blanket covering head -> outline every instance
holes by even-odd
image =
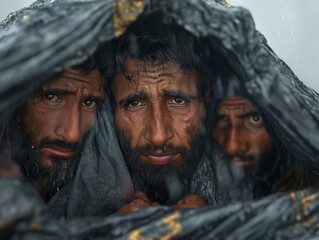
[[[243,8],[227,7],[226,1],[192,0],[135,0],[41,0],[28,7],[9,15],[0,25],[0,104],[1,120],[5,121],[12,116],[16,108],[32,95],[42,84],[51,80],[65,69],[83,62],[96,51],[99,45],[107,43],[123,33],[127,25],[134,21],[139,14],[151,15],[156,11],[161,11],[166,16],[163,21],[180,25],[207,44],[207,54],[212,55],[217,52],[242,76],[238,82],[258,107],[267,114],[277,133],[279,144],[294,156],[295,160],[314,171],[318,171],[319,136],[318,132],[319,114],[318,94],[303,84],[283,61],[275,55],[266,42],[265,38],[256,30],[250,13]],[[103,237],[110,239],[122,239],[142,237],[188,239],[235,239],[239,236],[243,239],[283,239],[288,237],[302,239],[317,234],[318,208],[319,199],[317,190],[313,189],[297,192],[275,194],[258,201],[240,202],[219,207],[212,207],[190,210],[178,210],[165,207],[159,207],[123,216],[118,215],[57,221],[52,216],[72,218],[82,216],[95,216],[108,214],[130,199],[133,189],[116,138],[110,105],[107,100],[98,116],[97,123],[88,138],[73,181],[56,194],[47,208],[34,195],[30,196],[29,186],[20,178],[12,179],[0,178],[1,197],[0,226],[1,237],[13,236],[18,238],[26,234],[31,239],[43,239],[55,237],[96,239]],[[18,197],[26,201],[11,201]],[[216,83],[207,83],[214,87]]]

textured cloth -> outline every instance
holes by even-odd
[[[110,112],[111,107],[107,99],[98,115],[96,123],[92,132],[85,142],[75,176],[73,181],[59,191],[54,196],[49,202],[49,208],[52,215],[58,217],[64,216],[68,218],[84,216],[105,216],[115,211],[129,201],[133,195],[133,188],[131,180],[118,144],[113,123],[113,116]]]
[[[12,14],[1,24],[0,37],[0,106],[1,118],[9,118],[16,108],[32,95],[35,90],[44,83],[51,80],[64,69],[81,62],[94,53],[99,44],[111,41],[119,32],[114,21],[124,12],[133,17],[123,22],[124,26],[135,19],[139,12],[138,6],[146,5],[144,12],[150,14],[154,11],[163,11],[167,17],[167,23],[174,21],[202,40],[207,46],[207,55],[218,52],[230,62],[244,77],[241,83],[258,108],[269,116],[269,120],[274,122],[274,131],[281,135],[279,143],[301,163],[318,171],[319,141],[318,127],[319,115],[318,94],[304,85],[281,59],[277,57],[267,45],[262,35],[256,31],[251,15],[246,9],[233,7],[227,8],[211,1],[201,0],[116,1],[106,0],[58,0],[54,1],[39,1],[31,7]],[[108,217],[79,218],[59,221],[51,217],[50,211],[38,201],[29,201],[31,193],[23,191],[28,183],[22,182],[15,189],[13,194],[8,194],[4,206],[15,210],[12,215],[2,210],[0,228],[2,236],[9,236],[13,239],[64,239],[133,239],[141,237],[188,239],[307,239],[318,236],[318,190],[313,189],[297,192],[274,194],[258,201],[243,201],[223,206],[188,210],[180,210],[164,207],[154,208],[124,216],[115,214]],[[97,124],[86,144],[83,154],[86,159],[81,161],[73,183],[60,191],[50,205],[54,215],[61,216],[60,210],[66,217],[101,215],[110,212],[110,205],[101,204],[102,195],[93,190],[104,189],[100,184],[105,184],[106,200],[113,204],[120,193],[120,200],[126,201],[126,182],[129,178],[121,161],[121,154],[109,124],[113,124],[106,105],[106,114],[102,111]],[[16,183],[12,180],[1,178],[0,183],[4,191]],[[96,147],[103,150],[103,154],[94,151]],[[208,180],[211,172],[206,170],[206,176]],[[26,207],[29,211],[25,212],[23,206],[28,202]],[[111,173],[103,175],[106,168]],[[16,198],[22,201],[9,201]],[[116,182],[122,190],[117,189]],[[208,184],[207,189],[214,188]]]
[[[44,83],[51,80],[64,69],[82,62],[95,51],[99,42],[106,41],[114,37],[111,18],[114,1],[62,1],[37,1],[29,7],[11,14],[1,23],[0,40],[0,54],[2,59],[0,69],[0,105],[1,118],[10,117],[15,107],[30,97],[35,90]],[[90,134],[83,145],[81,155],[73,181],[60,190],[49,202],[50,213],[54,216],[71,218],[82,216],[103,216],[113,212],[132,198],[133,194],[133,186],[118,143],[114,127],[109,101],[107,98],[98,114],[96,123]]]

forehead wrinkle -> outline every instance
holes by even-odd
[[[139,78],[138,81],[131,82],[131,85],[134,90],[134,91],[138,92],[147,90],[147,92],[154,92],[154,89],[156,89],[156,92],[159,93],[164,91],[167,87],[172,85],[172,83],[171,78],[168,79],[162,76],[159,77],[155,79],[151,79]]]
[[[146,62],[133,59],[128,59],[124,61],[124,72],[128,74],[134,78],[134,76],[139,77],[145,77],[156,78],[161,75],[172,75],[178,73],[181,69],[177,67],[174,63],[170,62],[165,62],[163,63],[155,61],[153,62]]]
[[[51,89],[65,90],[70,92],[70,94],[74,94],[74,95],[80,92],[81,92],[86,96],[97,96],[104,99],[104,95],[103,82],[99,82],[99,84],[95,85],[90,84],[90,82],[78,80],[79,79],[69,78],[61,78],[43,85],[42,89],[44,90],[42,91],[47,91]]]
[[[100,97],[104,97],[105,93],[104,95],[104,85],[101,81],[101,84],[99,84],[94,87],[93,88],[91,91],[89,91],[90,94],[100,96]]]
[[[99,75],[96,69],[87,74],[81,71],[83,70],[80,69],[66,69],[60,77],[58,77],[58,81],[60,79],[72,80],[87,83],[95,79],[96,75],[97,76],[100,78],[102,78],[100,74]]]
[[[55,90],[65,90],[74,93],[74,94],[78,92],[78,88],[77,87],[75,88],[73,83],[71,82],[59,80],[57,80],[43,85],[42,88],[44,91]]]
[[[164,95],[166,91],[189,91],[189,84],[194,83],[194,87],[198,90],[197,86],[198,82],[197,74],[191,72],[189,73],[175,67],[171,64],[163,64],[155,65],[151,63],[145,68],[139,66],[135,63],[131,61],[125,61],[125,71],[132,77],[129,79],[122,73],[120,78],[123,80],[128,81],[132,91],[139,92],[144,89],[144,91],[149,93],[149,95],[155,95],[159,96]],[[196,77],[195,81],[188,81],[188,77]],[[142,61],[142,66],[146,66],[145,65]],[[170,71],[165,72],[166,69]],[[193,75],[196,74],[196,76]],[[117,86],[120,87],[120,85]]]
[[[217,114],[223,115],[221,114],[228,115],[236,115],[236,117],[238,117],[246,113],[253,111],[255,111],[255,108],[253,106],[247,105],[237,105],[233,106],[224,106],[218,109]]]

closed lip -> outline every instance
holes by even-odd
[[[76,152],[77,151],[72,150],[64,149],[56,147],[44,147],[43,146],[42,151],[49,153],[49,154],[54,155],[65,158],[71,158],[75,156]]]
[[[238,166],[247,167],[255,167],[256,165],[257,164],[253,161],[249,160],[242,160],[241,158],[235,157],[233,159],[232,157],[231,163]]]
[[[156,165],[165,165],[169,163],[180,159],[181,155],[179,152],[152,152],[154,153],[142,154],[141,153],[140,157],[143,162],[147,162]]]

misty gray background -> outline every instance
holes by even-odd
[[[319,12],[319,0],[309,0],[305,1],[299,0],[228,0],[229,3],[235,6],[241,6],[250,10],[254,18],[258,30],[266,36],[269,44],[279,57],[283,59],[300,79],[307,85],[318,91],[319,91]],[[10,12],[17,10],[34,2],[34,0],[0,0],[0,20],[4,19]]]

